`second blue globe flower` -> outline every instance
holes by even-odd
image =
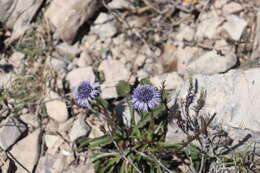
[[[160,104],[161,100],[161,95],[157,88],[151,85],[139,85],[138,87],[134,89],[132,96],[132,103],[134,108],[138,110],[148,111],[149,110],[153,109]]]

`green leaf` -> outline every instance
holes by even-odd
[[[104,82],[105,80],[105,75],[103,71],[99,71],[101,72],[98,72],[98,78],[100,82]]]
[[[116,152],[110,152],[108,153],[99,153],[95,155],[92,157],[91,156],[91,161],[94,162],[100,159],[108,157],[116,157],[120,156],[120,154]]]
[[[101,98],[102,97],[99,97],[95,100],[97,100],[97,104],[98,102],[103,108],[107,109],[109,105],[109,104],[106,100]]]
[[[131,88],[129,84],[125,81],[121,81],[123,80],[119,81],[116,87],[117,92],[120,97],[124,97],[128,95],[129,95],[129,94],[131,90]]]
[[[112,142],[112,139],[110,135],[106,135],[92,139],[88,142],[90,147],[95,147],[101,145],[106,145]]]
[[[151,81],[147,78],[143,78],[145,79],[141,79],[139,83],[141,85],[152,85]]]

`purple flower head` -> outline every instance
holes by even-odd
[[[88,81],[82,81],[81,83],[74,88],[73,92],[73,96],[77,101],[80,106],[84,107],[88,107],[90,106],[90,102],[93,100],[101,93],[100,88],[100,84],[98,83],[93,83],[93,84]]]
[[[134,108],[138,110],[142,110],[147,111],[154,108],[158,105],[160,104],[161,98],[160,99],[161,95],[160,92],[154,86],[150,85],[139,85],[138,87],[134,89],[132,96],[132,103]]]

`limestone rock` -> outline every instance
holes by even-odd
[[[183,81],[183,79],[177,74],[179,73],[173,72],[169,73],[167,73],[155,76],[150,79],[153,84],[158,88],[162,88],[162,84],[165,80],[165,89],[170,90],[171,90],[175,89],[181,85],[182,85]]]
[[[231,2],[227,4],[223,7],[223,13],[228,14],[238,13],[239,12],[243,10],[243,8],[239,3],[233,2]]]
[[[98,17],[94,23],[94,26],[91,27],[91,31],[97,34],[102,38],[108,38],[113,36],[117,33],[117,29],[115,25],[115,20],[113,16],[105,13],[100,13]]]
[[[227,18],[227,22],[223,25],[223,29],[229,34],[232,39],[236,41],[240,40],[241,37],[243,32],[247,25],[247,22],[243,19],[235,15],[229,15],[225,18]]]
[[[58,122],[63,122],[67,120],[69,116],[66,104],[65,103],[58,94],[52,91],[50,91],[45,104],[48,116],[50,116],[50,117]]]
[[[73,125],[71,130],[70,131],[69,136],[71,141],[73,141],[80,137],[85,136],[90,132],[90,127],[86,124],[85,120],[85,116],[80,116],[80,118],[75,121]]]
[[[14,157],[15,158],[16,158],[18,162],[22,164],[25,168],[31,172],[32,172],[37,162],[39,154],[39,150],[40,146],[39,143],[40,129],[36,129],[33,133],[30,134],[20,141],[15,145],[14,146],[10,152],[11,152]],[[19,168],[21,166],[17,164],[18,168],[20,170],[24,170],[23,168]]]
[[[73,58],[79,55],[81,51],[80,49],[69,45],[66,43],[62,43],[60,44],[56,47],[57,51],[61,54],[60,55],[64,56],[73,57]]]
[[[127,0],[115,0],[111,1],[109,4],[108,2],[108,7],[111,9],[132,9],[133,7],[131,3]]]
[[[94,82],[95,80],[95,75],[93,71],[93,68],[89,66],[88,67],[84,67],[75,69],[68,73],[66,77],[66,80],[69,81],[70,87],[70,88],[74,88],[76,86],[81,82],[85,80],[89,80],[90,82]]]
[[[13,30],[11,37],[8,41],[9,43],[20,37],[20,36],[24,34],[27,29],[28,29],[33,18],[44,1],[45,0],[25,0],[27,1],[21,0],[0,0],[0,22],[3,23],[9,28]]]
[[[101,1],[97,0],[53,0],[47,10],[45,14],[45,16],[50,22],[54,27],[54,31],[55,29],[59,34],[62,39],[68,43],[72,43],[74,41],[78,31],[81,26],[92,17],[93,17],[94,13],[101,7]]]
[[[197,59],[191,62],[190,63],[187,67],[187,70],[189,74],[214,74],[227,71],[228,70],[233,67],[237,63],[237,59],[235,55],[234,54],[230,54],[223,56],[219,55],[216,51],[211,51],[206,53]]]
[[[23,135],[26,130],[26,126],[17,119],[14,117],[8,117],[6,120],[1,123],[0,130],[0,147],[5,150],[6,150],[11,146]]]
[[[216,112],[216,116],[211,125],[221,125],[231,136],[236,141],[240,141],[248,135],[251,135],[248,142],[252,143],[256,142],[257,146],[258,153],[260,153],[260,145],[259,141],[260,137],[259,135],[260,129],[260,121],[258,117],[260,98],[260,69],[256,68],[245,71],[237,70],[232,70],[225,74],[218,74],[210,76],[204,75],[196,75],[192,77],[198,81],[198,91],[201,92],[200,89],[205,89],[207,93],[205,106],[201,111],[201,115],[212,115]],[[188,80],[183,86],[178,89],[174,97],[173,102],[177,99],[178,100],[185,97],[187,93],[189,86]],[[174,129],[168,131],[173,133]],[[198,98],[196,96],[195,100]]]
[[[104,59],[98,68],[99,71],[103,71],[105,75],[105,81],[106,87],[112,86],[111,87],[116,85],[118,81],[123,80],[127,81],[129,77],[130,73],[128,69],[124,66],[124,64],[117,60],[105,60]]]
[[[102,90],[101,94],[101,97],[104,99],[108,99],[117,98],[118,96],[117,92],[116,87],[106,87],[105,85],[101,85],[101,92]]]

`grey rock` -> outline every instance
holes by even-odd
[[[127,0],[115,0],[111,1],[109,4],[108,2],[108,7],[111,9],[133,9],[133,5]]]
[[[228,15],[227,17],[226,15],[227,22],[223,25],[223,29],[227,32],[232,39],[236,41],[240,40],[241,36],[242,36],[243,32],[247,25],[247,22],[243,19],[235,15]]]
[[[192,77],[198,81],[198,97],[202,87],[207,93],[205,106],[201,111],[201,115],[207,116],[216,113],[216,117],[212,123],[212,125],[218,125],[223,127],[230,135],[234,140],[239,142],[248,135],[252,136],[248,140],[248,144],[256,142],[258,146],[258,154],[260,154],[260,135],[260,122],[258,116],[259,111],[260,95],[259,96],[260,88],[260,69],[256,68],[245,71],[237,70],[232,70],[225,74],[218,74],[210,76],[204,75],[196,75]],[[173,100],[173,103],[175,99],[179,100],[185,97],[187,94],[189,86],[189,82],[186,82],[181,88],[177,90],[176,95]],[[169,126],[172,134],[177,130]],[[177,138],[177,136],[172,136],[172,139]],[[195,100],[198,98],[197,96]]]
[[[74,41],[80,27],[94,15],[96,11],[100,9],[102,3],[98,0],[67,0],[65,3],[64,0],[53,0],[47,10],[45,14],[45,17],[49,20],[53,27],[53,30],[56,30],[59,34],[61,38],[62,39],[68,43],[72,43]]]
[[[91,130],[87,123],[86,124],[85,118],[86,116],[81,115],[73,124],[73,125],[69,133],[70,140],[73,142],[74,141],[78,138],[84,136],[86,136],[90,131]]]
[[[108,38],[113,36],[117,33],[117,29],[115,25],[115,21],[116,22],[113,16],[105,13],[100,13],[97,19],[95,20],[94,24],[95,25],[91,27],[91,31],[97,34],[102,38]]]
[[[37,167],[35,171],[35,173],[52,173],[56,172],[58,173],[63,172],[64,169],[66,164],[66,159],[63,155],[59,154],[51,155],[53,154],[46,154],[45,156],[41,157],[37,165]]]
[[[224,18],[219,16],[214,12],[207,12],[209,13],[204,13],[201,17],[201,22],[198,26],[197,32],[196,33],[196,37],[200,39],[207,38],[212,39],[216,37],[219,32],[219,27],[222,23],[224,20]]]
[[[81,50],[80,49],[69,45],[70,44],[64,43],[59,44],[56,48],[56,49],[60,54],[61,55],[63,56],[74,57],[78,56],[81,52]]]
[[[76,64],[80,67],[85,67],[90,65],[94,62],[93,61],[91,57],[87,51],[86,50],[84,51],[80,54],[80,57],[81,58],[77,59]]]
[[[105,99],[108,99],[117,98],[118,96],[117,92],[116,87],[106,87],[106,85],[101,85],[101,92],[102,90],[101,94],[101,97]]]
[[[16,68],[22,67],[23,60],[25,57],[25,55],[23,53],[19,52],[14,52],[9,59],[9,63],[13,65],[15,69]]]
[[[214,74],[224,72],[228,70],[233,67],[237,63],[237,59],[235,55],[231,53],[224,56],[219,55],[216,51],[210,51],[201,56],[197,59],[189,63],[186,69],[189,74]]]
[[[33,114],[28,113],[26,114],[22,114],[20,117],[20,119],[24,122],[30,127],[30,126],[35,128],[39,126],[38,117]]]
[[[47,96],[45,105],[48,116],[58,122],[65,122],[68,118],[69,116],[66,104],[65,103],[58,94],[52,91],[50,91]]]
[[[38,160],[40,145],[39,146],[40,129],[38,129],[33,132],[20,141],[15,145],[14,146],[10,152],[12,153],[12,154],[17,160],[22,165],[30,172],[32,172]],[[17,166],[19,171],[16,172],[23,172],[24,170],[18,163]]]
[[[23,35],[30,25],[30,23],[41,5],[45,1],[43,0],[25,0],[27,1],[19,0],[0,0],[0,22],[3,23],[9,28],[13,30],[11,37],[7,41],[11,42],[16,39],[20,37],[19,36]]]
[[[66,77],[66,80],[69,81],[70,87],[71,89],[78,85],[81,82],[85,80],[89,80],[90,82],[94,82],[95,80],[95,75],[93,71],[93,68],[90,66],[86,67],[84,67],[75,69],[68,73]]]
[[[8,117],[6,120],[1,123],[0,132],[0,147],[5,150],[6,150],[11,146],[23,135],[27,128],[26,127],[26,126],[17,119],[14,117]]]
[[[67,72],[67,69],[68,63],[67,63],[63,60],[55,58],[51,58],[50,63],[54,70],[58,73],[61,78],[63,78]]]
[[[99,71],[103,71],[105,75],[105,80],[104,85],[107,87],[112,87],[116,85],[120,80],[124,80],[127,81],[129,77],[130,73],[128,69],[126,69],[125,65],[121,62],[117,60],[104,60],[100,65],[98,68]]]
[[[194,37],[195,33],[194,29],[193,29],[189,26],[185,25],[181,25],[180,30],[180,32],[176,35],[176,39],[179,41],[185,41],[183,40],[188,41],[192,41]]]
[[[238,3],[235,2],[231,2],[227,4],[222,8],[224,9],[222,9],[224,14],[230,14],[237,13],[243,10],[243,7]]]
[[[162,83],[165,82],[165,89],[169,90],[173,90],[177,88],[182,85],[183,81],[183,80],[179,75],[177,72],[172,72],[170,73],[166,73],[159,75],[157,75],[153,77],[150,79],[152,83],[153,84],[158,88],[162,88]]]

